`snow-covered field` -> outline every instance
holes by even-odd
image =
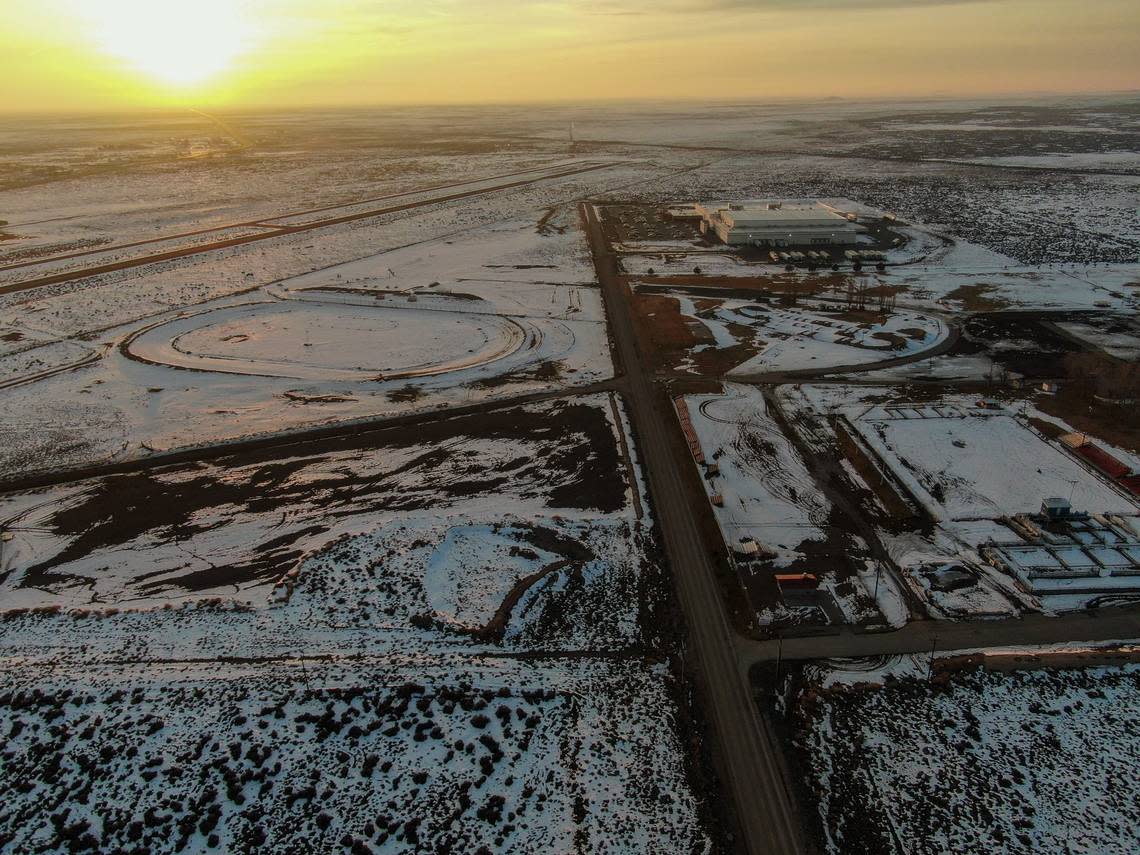
[[[847,622],[859,622],[876,616],[876,606],[869,587],[874,585],[875,574],[865,542],[839,527],[832,502],[823,494],[798,452],[778,426],[759,388],[737,384],[725,384],[723,393],[686,396],[685,401],[707,464],[716,465],[718,474],[706,478],[708,493],[721,495],[722,505],[712,507],[725,542],[743,563],[749,557],[740,553],[748,540],[759,546],[760,574],[784,571],[816,573],[821,587]],[[897,608],[889,580],[881,584],[879,608],[894,616]],[[761,611],[762,622],[780,615]],[[753,571],[743,566],[741,571],[746,577]]]
[[[934,347],[946,338],[949,327],[939,319],[907,311],[894,311],[884,316],[877,316],[872,312],[850,316],[839,308],[818,304],[809,304],[797,309],[761,306],[744,306],[728,310],[733,315],[744,315],[737,323],[751,323],[759,336],[768,342],[761,352],[733,370],[732,374],[743,375],[785,370],[818,369],[877,362],[894,358],[911,356]],[[722,319],[729,320],[719,311],[715,314]]]
[[[1074,506],[1096,513],[1136,514],[1136,503],[1017,420],[1011,413],[998,414],[970,409],[964,400],[946,407],[892,405],[863,411],[853,423],[862,436],[937,520],[988,518],[1037,511],[1048,496],[1070,496]]]
[[[427,662],[396,666],[370,656],[350,662],[302,661],[221,665],[174,664],[50,675],[39,669],[7,667],[0,694],[0,725],[6,735],[0,778],[0,836],[11,851],[66,851],[70,845],[101,851],[279,851],[492,852],[703,851],[707,844],[696,817],[698,805],[685,777],[682,746],[666,712],[674,705],[663,669],[632,662],[589,660],[528,664],[505,660],[439,667]]]
[[[1097,323],[1079,322],[1075,321],[1058,323],[1059,327],[1066,332],[1119,359],[1134,362],[1140,362],[1140,336],[1137,329],[1130,323],[1131,318],[1107,318]]]
[[[371,437],[339,439],[189,465],[118,475],[0,497],[0,515],[13,537],[5,546],[1,573],[5,604],[9,607],[107,607],[148,606],[218,595],[264,605],[272,588],[300,578],[303,590],[309,561],[318,576],[349,573],[332,587],[363,583],[327,555],[333,543],[340,560],[366,563],[374,552],[408,555],[415,551],[400,532],[383,529],[391,520],[435,531],[422,545],[446,543],[450,529],[485,520],[500,526],[513,514],[524,520],[538,542],[551,549],[563,541],[586,539],[566,518],[591,518],[628,551],[612,559],[628,570],[635,550],[630,483],[618,452],[617,430],[606,395],[590,397],[443,421],[410,434],[399,429]],[[496,542],[488,528],[479,540],[482,551]],[[604,516],[623,509],[624,529]],[[536,522],[552,514],[562,514],[562,521]],[[567,566],[565,575],[581,574],[582,566]],[[588,565],[585,553],[567,564]],[[546,540],[534,532],[540,527],[550,531]],[[417,612],[405,603],[406,618]],[[574,534],[556,535],[568,525]]]
[[[672,300],[696,343],[671,355],[676,370],[697,373],[704,371],[736,377],[751,377],[781,371],[822,370],[868,365],[893,359],[914,357],[945,342],[951,328],[937,316],[907,310],[873,311],[850,311],[841,302],[803,301],[791,308],[763,300],[731,299],[701,295],[699,290],[675,291],[638,286],[637,294],[653,300]],[[647,314],[647,323],[658,323],[655,312]]]
[[[796,707],[797,744],[808,770],[808,786],[817,804],[825,850],[830,853],[979,852],[1035,852],[1132,853],[1140,833],[1140,795],[1135,768],[1140,730],[1140,669],[1132,664],[1122,667],[999,673],[981,670],[952,674],[933,687],[911,678],[869,691],[834,689],[803,696]]]
[[[648,556],[653,544],[635,460],[623,460],[624,417],[609,396],[593,396],[423,424],[415,433],[389,432],[6,495],[1,515],[16,537],[3,545],[0,657],[6,676],[0,696],[0,726],[8,736],[0,772],[0,836],[8,846],[57,850],[69,839],[107,851],[139,844],[153,851],[264,848],[321,850],[370,846],[389,851],[706,851],[700,797],[690,787],[676,680],[659,660],[668,650],[668,587],[662,571]],[[46,800],[52,804],[52,822],[35,822]]]
[[[456,241],[398,250],[286,280],[245,294],[149,314],[145,319],[104,330],[85,344],[73,341],[41,345],[4,358],[5,377],[0,399],[13,415],[3,423],[0,472],[10,475],[38,468],[144,456],[153,452],[365,417],[387,416],[592,383],[612,376],[604,314],[576,225],[568,224],[566,233],[537,234],[533,222],[512,221],[468,232]],[[62,333],[58,324],[81,330],[90,319],[47,315],[58,305],[93,297],[85,290],[37,302],[33,319],[15,314],[12,327]],[[110,421],[115,431],[91,430]],[[72,411],[62,424],[53,414]],[[91,412],[96,421],[88,424],[82,413]]]
[[[0,475],[100,462],[302,427],[430,410],[590,383],[612,375],[601,304],[573,200],[629,178],[644,166],[618,164],[606,169],[434,204],[337,226],[0,296],[0,327],[6,356],[0,368],[0,405],[8,415],[0,426]],[[348,316],[348,325],[303,323],[301,333],[319,333],[290,364],[325,365],[320,381],[305,370],[271,378],[238,374],[171,369],[181,358],[144,366],[115,347],[148,326],[194,324],[180,315],[217,310],[227,315],[234,303],[285,300],[338,304],[308,314]],[[184,221],[188,205],[162,206],[170,198],[131,179],[137,199],[86,203],[81,192],[71,195],[74,211],[58,211],[61,184],[18,190],[17,195],[54,199],[46,218],[8,216],[18,238],[2,248],[24,246],[27,235],[78,227],[102,241],[166,234],[166,229],[213,225],[215,216]],[[237,166],[231,161],[215,164],[209,185],[186,191],[207,209],[216,192],[235,205],[216,214],[250,215],[246,203],[268,216],[258,180],[245,188],[252,196],[211,180]],[[458,157],[456,177],[470,181],[529,169],[544,158],[504,163]],[[229,330],[211,366],[232,365],[242,349],[257,349],[255,327]],[[399,193],[436,184],[402,160],[406,174],[383,186]],[[150,235],[138,235],[114,218],[126,210],[141,218],[144,202],[152,205]],[[303,202],[288,193],[278,199],[289,210],[336,203],[334,189]],[[522,339],[521,346],[478,353],[490,327],[489,340]],[[279,344],[283,325],[269,325],[266,347]],[[422,308],[456,312],[423,320]],[[277,313],[295,320],[301,310],[292,306]],[[346,331],[352,326],[364,327],[358,343]],[[26,276],[26,267],[8,271],[11,281]],[[103,179],[88,177],[77,184],[103,186]],[[468,334],[453,335],[457,319]],[[425,372],[423,380],[398,375]]]
[[[1132,151],[1110,151],[1106,152],[1000,156],[985,158],[976,158],[965,162],[989,165],[1041,168],[1058,168],[1093,171],[1102,169],[1130,173],[1140,174],[1140,152]]]
[[[722,494],[723,506],[714,509],[727,545],[738,545],[742,538],[750,537],[777,556],[777,566],[788,566],[800,554],[796,547],[806,541],[825,541],[831,504],[820,491],[800,457],[769,414],[760,388],[726,383],[724,393],[685,397],[706,460],[719,468],[720,474],[708,481],[709,491]]]
[[[308,381],[376,380],[431,376],[480,366],[512,356],[530,340],[533,348],[542,335],[508,319],[461,312],[458,300],[451,304],[453,311],[425,310],[402,303],[397,309],[382,305],[364,306],[338,305],[306,300],[270,305],[256,303],[223,307],[147,328],[141,335],[130,338],[127,353],[149,363],[205,372],[287,378]]]
[[[243,117],[239,124],[250,132],[246,150],[215,143],[212,157],[196,157],[169,150],[168,125],[141,117],[117,117],[113,124],[67,122],[61,129],[48,120],[24,121],[19,128],[0,126],[0,137],[25,156],[6,162],[16,186],[5,188],[6,231],[18,238],[0,248],[0,262],[24,260],[43,254],[160,238],[235,224],[277,222],[301,211],[320,210],[313,217],[352,213],[365,199],[372,208],[418,201],[426,193],[442,195],[472,191],[559,170],[580,161],[555,152],[509,151],[448,153],[416,150],[418,138],[404,130],[402,147],[394,146],[380,125],[392,121],[391,116],[371,115],[369,126],[343,127],[360,119],[328,115],[324,123],[293,126],[291,116]],[[189,114],[178,119],[192,132],[219,134],[209,121]],[[132,134],[140,141],[117,158],[106,151],[105,142],[119,149]],[[46,167],[48,181],[34,181],[36,166]],[[284,151],[273,137],[293,137]],[[326,123],[342,127],[328,134]]]

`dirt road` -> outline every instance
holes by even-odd
[[[556,399],[568,399],[580,395],[610,392],[618,386],[612,379],[569,389],[563,388],[525,394],[444,409],[423,410],[388,416],[370,416],[301,429],[277,431],[199,446],[181,446],[173,450],[156,452],[143,456],[67,468],[54,467],[44,470],[27,472],[9,479],[0,479],[0,494],[38,489],[48,486],[195,462],[201,462],[277,449],[284,455],[290,447],[345,437],[396,430],[406,431],[424,423],[480,414]]]
[[[780,763],[780,749],[759,722],[748,681],[737,665],[735,649],[709,554],[692,516],[682,478],[689,468],[677,465],[673,445],[682,441],[666,394],[655,386],[638,353],[630,307],[618,275],[616,261],[605,240],[592,205],[583,202],[581,210],[607,308],[616,356],[624,368],[629,409],[658,522],[687,624],[689,643],[713,727],[721,773],[729,788],[749,853],[796,853],[803,850],[799,820]]]
[[[931,348],[911,354],[891,358],[871,363],[859,363],[820,368],[799,369],[735,375],[729,378],[732,382],[739,382],[772,386],[784,384],[804,383],[822,378],[845,374],[882,370],[903,366],[944,355],[953,349],[960,337],[961,332],[958,326],[947,323],[948,331],[947,337]],[[880,385],[885,381],[876,380]]]
[[[1078,612],[1055,617],[1033,614],[1002,620],[979,620],[960,622],[941,620],[912,621],[896,631],[877,633],[858,633],[846,627],[831,634],[763,641],[737,637],[737,643],[742,671],[747,671],[753,664],[776,659],[778,655],[785,660],[857,657],[928,652],[933,648],[947,650],[1061,643],[1121,640],[1140,638],[1140,605]]]

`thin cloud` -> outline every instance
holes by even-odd
[[[912,8],[1006,2],[1004,0],[598,0],[587,7],[598,13],[635,15],[657,13],[695,13],[791,11],[815,10],[837,12],[877,9]]]

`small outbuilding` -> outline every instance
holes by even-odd
[[[1072,514],[1071,503],[1067,499],[1060,497],[1049,497],[1043,500],[1041,507],[1041,514],[1048,519],[1054,521],[1068,519]]]
[[[814,589],[818,587],[818,579],[815,574],[807,573],[792,573],[788,574],[775,574],[775,580],[777,584],[781,589],[788,588],[797,588]]]
[[[976,577],[964,568],[958,565],[945,565],[932,568],[927,573],[931,589],[943,593],[948,593],[959,590],[967,589],[975,586],[977,582]]]
[[[760,546],[753,540],[743,540],[735,546],[735,551],[746,556],[752,556],[760,554]]]
[[[1090,438],[1084,433],[1073,432],[1064,434],[1059,437],[1059,441],[1064,445],[1073,449],[1079,448],[1090,443]]]

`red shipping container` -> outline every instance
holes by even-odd
[[[1130,475],[1119,479],[1119,483],[1134,495],[1140,496],[1140,475]]]
[[[1099,447],[1089,443],[1073,450],[1075,454],[1086,460],[1111,478],[1118,479],[1131,474],[1131,468]]]

